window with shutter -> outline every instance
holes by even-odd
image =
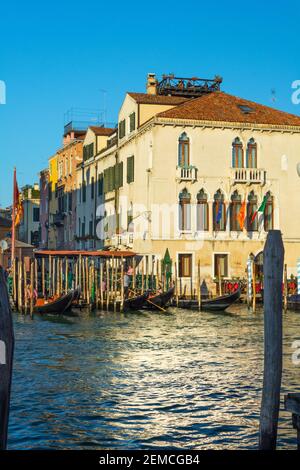
[[[191,277],[192,275],[192,254],[180,254],[179,253],[178,258],[179,264],[178,262],[179,270],[179,277]]]
[[[104,195],[103,194],[104,190],[104,186],[103,182],[104,183],[103,175],[102,173],[98,175],[98,196]]]
[[[214,254],[214,274],[215,278],[217,278],[228,277],[228,254]]]
[[[123,121],[120,121],[119,126],[119,138],[122,139],[125,135],[125,120],[121,120]]]
[[[133,132],[135,129],[135,112],[131,113],[129,117],[130,125],[130,132]]]
[[[132,156],[127,158],[127,183],[129,184],[134,181],[134,156]]]
[[[112,167],[110,169],[111,180],[110,185],[110,191],[114,190],[115,186],[115,169],[116,168]]]
[[[123,186],[123,162],[119,162],[115,167],[115,189],[118,189]]]
[[[108,192],[108,169],[105,169],[104,172],[104,177],[103,184],[104,190],[104,194]]]

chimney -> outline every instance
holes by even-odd
[[[157,82],[156,78],[155,73],[148,73],[147,78],[147,82],[146,86],[147,94],[156,95],[157,93]]]

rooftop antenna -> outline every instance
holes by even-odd
[[[276,91],[275,89],[271,89],[271,100],[274,104],[277,100],[276,95]]]

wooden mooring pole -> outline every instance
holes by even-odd
[[[282,288],[283,272],[284,250],[281,233],[279,230],[271,230],[268,234],[264,250],[264,354],[264,372],[260,419],[259,446],[260,450],[272,450],[276,449],[278,419],[279,415],[281,381],[282,375]]]
[[[5,450],[7,445],[8,422],[9,414],[10,395],[12,371],[13,359],[14,339],[12,319],[6,283],[2,267],[0,267],[0,450]]]

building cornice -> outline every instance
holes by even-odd
[[[210,121],[186,119],[164,118],[165,117],[154,116],[139,127],[138,127],[136,131],[129,135],[116,145],[111,148],[103,150],[92,158],[83,163],[83,166],[90,166],[93,162],[98,161],[103,158],[107,157],[121,149],[138,137],[151,130],[155,126],[159,125],[161,126],[197,127],[203,129],[207,128],[214,129],[229,129],[254,131],[263,132],[270,132],[268,133],[276,132],[283,133],[300,134],[300,126],[277,125],[234,122],[220,121]]]
[[[269,124],[263,124],[243,122],[212,121],[186,119],[166,118],[155,116],[152,119],[152,123],[155,125],[159,124],[159,125],[182,126],[209,128],[234,129],[255,130],[260,131],[279,132],[300,133],[300,126],[279,125]],[[150,121],[144,124],[150,124]]]

